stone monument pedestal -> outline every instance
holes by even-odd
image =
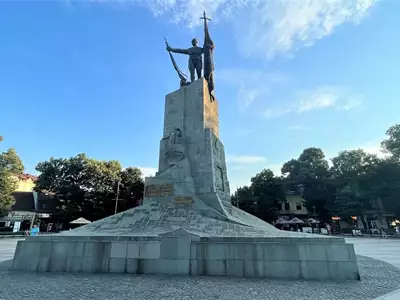
[[[166,96],[164,124],[164,134],[160,144],[159,168],[156,176],[145,178],[145,196],[143,205],[61,234],[32,237],[19,241],[11,269],[51,272],[109,272],[141,274],[201,275],[299,279],[336,280],[359,280],[360,276],[353,245],[345,243],[344,238],[339,238],[292,232],[281,231],[269,224],[231,205],[225,158],[224,147],[219,139],[218,102],[210,99],[205,79],[201,79]]]

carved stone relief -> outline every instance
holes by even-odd
[[[169,165],[172,166],[183,159],[184,159],[185,155],[185,144],[181,130],[177,128],[173,130],[168,139],[168,142],[166,146],[166,150],[165,157]]]

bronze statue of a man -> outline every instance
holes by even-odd
[[[167,51],[183,54],[189,55],[188,67],[190,72],[191,83],[195,81],[195,70],[197,75],[197,79],[201,78],[202,64],[202,55],[204,52],[203,48],[198,46],[198,42],[196,38],[195,37],[192,41],[192,47],[185,49],[171,48],[167,43]]]

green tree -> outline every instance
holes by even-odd
[[[62,221],[69,221],[79,217],[83,217],[93,221],[114,214],[117,189],[118,182],[121,182],[120,190],[121,206],[119,211],[129,207],[133,206],[128,200],[134,197],[139,197],[143,191],[143,181],[140,177],[140,171],[136,168],[129,168],[123,171],[118,161],[100,161],[88,158],[85,154],[78,154],[77,156],[66,159],[62,158],[57,159],[52,158],[48,161],[42,162],[37,165],[36,169],[40,174],[36,182],[36,190],[41,191],[45,190],[54,194],[59,201],[59,205],[57,215]],[[127,199],[127,203],[125,206],[125,199]]]
[[[380,143],[382,147],[385,152],[391,154],[394,158],[399,159],[400,159],[400,123],[389,128],[386,132],[386,134],[388,138]]]
[[[286,189],[299,193],[305,200],[305,205],[309,211],[313,211],[314,207],[321,219],[328,220],[330,215],[330,207],[333,200],[334,191],[330,178],[329,165],[322,150],[319,148],[312,147],[305,149],[297,159],[292,159],[283,164],[281,171],[284,177]]]
[[[4,214],[14,204],[15,200],[12,194],[17,187],[17,180],[14,176],[21,174],[24,170],[24,166],[15,149],[12,148],[0,154],[0,214]]]
[[[83,154],[78,155],[67,159],[61,158],[52,158],[48,161],[41,162],[36,166],[36,170],[41,174],[37,177],[35,188],[38,192],[45,191],[52,193],[59,200],[59,204],[56,215],[61,221],[70,221],[78,217],[84,216],[86,211],[90,210],[88,198],[88,193],[90,189],[90,180],[91,176],[88,172],[89,159]]]
[[[393,213],[400,218],[400,205],[399,201],[400,197],[400,161],[389,156],[389,158],[379,159],[379,161],[373,165],[363,177],[363,187],[370,200],[372,207],[378,211],[378,213],[384,213],[388,212]]]
[[[285,201],[285,195],[283,190],[281,178],[275,177],[272,171],[268,169],[265,169],[259,173],[255,176],[251,178],[251,188],[257,207],[255,214],[258,217],[268,222],[276,220],[279,211],[281,207],[281,203]]]
[[[0,169],[6,171],[11,174],[15,174],[15,175],[23,173],[24,169],[24,166],[22,162],[15,149],[11,148],[4,152],[0,155]]]
[[[250,186],[245,186],[237,189],[230,199],[233,205],[268,222],[271,222],[276,220],[278,213],[281,207],[281,203],[285,201],[285,195],[283,189],[281,178],[275,177],[272,171],[268,169],[264,169],[264,170],[252,177]]]
[[[245,186],[238,188],[232,196],[231,199],[232,204],[237,207],[251,214],[255,215],[255,210],[256,200],[251,187],[249,186]]]
[[[118,211],[126,210],[137,206],[138,201],[143,199],[144,193],[144,184],[143,175],[140,169],[135,167],[129,167],[122,171],[120,176],[121,180],[119,198],[121,198],[121,206]]]
[[[332,158],[332,162],[331,173],[336,187],[335,206],[335,213],[343,217],[360,216],[373,207],[373,203],[379,196],[376,194],[377,190],[374,191],[376,184],[372,181],[375,176],[371,176],[377,171],[377,167],[380,161],[376,155],[367,153],[361,149],[355,150],[348,150],[340,152],[336,157]]]
[[[0,137],[0,142],[4,141],[3,140],[3,137],[1,135]]]

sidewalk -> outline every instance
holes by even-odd
[[[342,237],[341,236],[348,238],[348,237],[361,238],[382,238],[382,236],[380,235],[365,234],[356,236],[351,234],[332,234],[332,236]],[[388,235],[384,238],[396,239],[400,239],[400,235]]]

